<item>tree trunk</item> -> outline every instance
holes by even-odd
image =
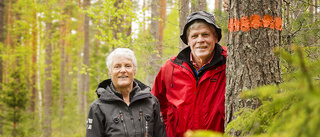
[[[166,19],[167,15],[166,14],[167,4],[166,0],[160,0],[160,8],[159,12],[161,21],[159,23],[159,41],[158,48],[157,48],[159,52],[159,57],[161,61],[162,55],[162,50],[164,30],[166,26]],[[158,65],[160,65],[163,63],[159,62],[158,61]],[[160,66],[159,69],[160,71]]]
[[[89,42],[90,38],[89,33],[89,22],[90,18],[89,18],[86,13],[84,16],[84,39],[83,56],[83,65],[85,68],[85,72],[82,77],[83,87],[84,85],[83,91],[84,89],[83,98],[84,106],[85,118],[86,120],[87,106],[87,101],[86,94],[89,93],[89,84],[90,80],[88,68],[89,70],[90,66],[89,62],[90,58],[89,51],[90,47]],[[84,0],[84,9],[87,10],[87,9],[90,5],[90,0]]]
[[[132,22],[130,21],[126,21],[126,26],[129,26],[125,28],[124,29],[122,32],[125,33],[127,38],[132,38],[130,36],[132,33]],[[132,0],[129,0],[129,5],[130,3],[129,7],[132,7]],[[130,18],[130,16],[125,15],[125,18]]]
[[[66,15],[65,0],[61,0],[63,1],[60,1],[59,5],[62,9],[60,13],[61,16],[62,14],[62,17],[59,23],[60,37],[60,82],[59,101],[59,132],[60,134],[58,135],[61,135],[62,120],[63,116],[64,100],[64,93],[66,92],[65,83],[66,83],[65,80],[67,75],[66,70],[66,54],[65,50],[66,44],[65,46],[66,40]]]
[[[315,0],[315,7],[317,7],[315,11],[315,18],[318,18],[318,9],[317,11],[318,7],[318,0]]]
[[[222,7],[222,0],[215,0],[215,10],[217,10],[221,11]],[[211,8],[210,6],[209,10]]]
[[[207,6],[206,7],[207,3],[206,5],[206,0],[191,0],[191,12],[201,11],[205,11]]]
[[[51,119],[52,111],[51,113],[52,99],[52,76],[51,72],[52,68],[52,46],[51,42],[52,38],[52,19],[48,19],[46,23],[46,43],[47,41],[45,48],[45,72],[44,91],[44,136],[46,137],[50,137],[51,135]],[[51,8],[51,5],[48,4],[48,1],[46,1],[47,8],[50,12]]]
[[[159,22],[157,18],[159,18],[159,9],[157,5],[159,5],[159,0],[151,0],[151,20],[150,33],[154,41],[152,45],[154,47],[151,49],[155,50],[157,49],[159,41]],[[149,69],[147,72],[147,86],[148,84],[151,88],[152,87],[156,74],[160,69],[159,68],[156,62],[159,60],[159,54],[155,52],[154,52],[149,55]]]
[[[37,73],[36,75],[37,71],[37,48],[38,42],[37,44],[38,38],[37,40],[38,35],[37,20],[37,13],[35,9],[33,11],[32,29],[32,42],[31,49],[32,47],[31,53],[32,51],[31,60],[31,112],[33,112],[34,113],[36,109],[36,104],[37,88],[36,89]]]
[[[314,4],[313,0],[308,0],[309,4],[309,8],[310,20],[310,24],[312,24],[314,20],[314,10],[315,12],[314,8]],[[318,0],[314,0],[316,1]]]
[[[254,109],[258,108],[261,104],[258,99],[252,99],[244,100],[239,98],[239,94],[243,91],[253,89],[259,86],[270,84],[276,84],[280,83],[280,60],[273,54],[273,49],[280,46],[280,33],[282,29],[281,8],[282,5],[281,0],[265,0],[261,1],[243,0],[232,0],[230,4],[231,4],[229,11],[229,22],[228,27],[229,31],[228,40],[228,51],[226,75],[227,77],[225,101],[226,107],[226,117],[225,126],[237,117],[237,115],[233,115],[241,108],[249,108]]]
[[[41,82],[42,77],[41,73],[40,64],[40,55],[41,47],[40,42],[41,30],[37,35],[37,42],[38,40],[36,47],[37,45],[37,80],[38,100],[37,99],[38,106],[39,122],[39,129],[37,131],[41,133],[42,133],[43,129],[42,123],[43,119],[42,113],[43,111],[42,102],[43,104],[42,100],[44,99],[42,99]],[[40,22],[38,16],[36,16],[36,20],[38,27],[36,28],[40,28]],[[36,0],[34,0],[34,3],[36,3]],[[42,134],[41,135],[42,137]]]
[[[81,70],[82,62],[82,54],[83,46],[82,48],[83,40],[82,42],[83,36],[83,27],[82,23],[83,17],[81,12],[78,12],[78,19],[77,34],[77,38],[79,41],[77,43],[78,46],[77,51],[77,88],[78,106],[78,111],[80,116],[87,112],[84,111],[84,103],[82,99],[83,97],[82,98],[83,87],[84,89],[82,82],[82,73],[81,75],[82,68]],[[78,1],[78,6],[81,7],[82,7],[81,4],[82,6],[81,0]]]
[[[117,40],[121,39],[120,38],[120,34],[122,34],[123,28],[121,25],[123,23],[124,19],[124,15],[121,15],[120,13],[120,17],[113,17],[112,22],[111,20],[111,25],[116,26],[115,28],[114,26],[113,33],[113,37]],[[123,0],[115,0],[114,6],[117,10],[115,11],[118,12],[118,10],[124,8],[120,5],[123,4]],[[116,48],[117,47],[119,46],[117,45],[112,45],[112,49]]]
[[[65,45],[67,50],[66,51],[66,63],[67,63],[66,68],[66,70],[67,68],[66,73],[68,77],[67,78],[67,84],[66,88],[67,92],[71,92],[72,90],[72,86],[73,88],[72,83],[73,83],[72,78],[73,74],[71,73],[67,73],[71,71],[72,71],[73,64],[72,59],[72,54],[73,56],[72,52],[71,52],[73,47],[72,46],[72,40],[70,38],[72,34],[71,31],[72,28],[70,26],[72,22],[71,17],[72,19],[72,14],[73,6],[70,5],[67,7],[68,11],[68,17],[67,21],[68,19],[66,26],[66,35],[67,35],[66,37],[68,38]]]
[[[142,27],[143,31],[143,41],[146,37],[146,23],[141,24],[143,25],[143,29]],[[143,11],[143,22],[146,22],[146,14],[145,16],[146,11],[144,10]],[[145,9],[146,5],[146,0],[143,0],[143,2],[142,9]]]
[[[189,0],[180,0],[180,7],[179,18],[179,22],[180,34],[184,33],[183,32],[183,29],[187,19],[187,17],[189,14]],[[185,44],[183,44],[185,43],[181,40],[180,39],[179,45],[180,51],[186,47],[188,46]]]
[[[4,16],[5,18],[4,14],[5,10],[4,0],[0,0],[0,45],[3,46],[4,46],[5,41],[4,40]],[[1,91],[3,91],[3,86],[2,88],[3,80],[3,63],[2,56],[0,56],[0,90]],[[3,129],[2,126],[3,128],[2,122],[0,122],[0,137],[3,133]],[[0,113],[3,114],[3,107],[1,102],[0,105]],[[3,53],[2,49],[1,51],[0,49],[0,55],[4,54]],[[0,97],[2,96],[0,91],[0,95]]]

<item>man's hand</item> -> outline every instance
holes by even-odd
[[[223,0],[223,8],[226,10],[224,11],[228,11],[229,1],[230,0]]]

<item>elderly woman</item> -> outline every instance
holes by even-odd
[[[100,83],[96,91],[98,98],[91,105],[89,110],[87,122],[86,137],[162,137],[167,136],[161,114],[158,99],[150,93],[151,88],[134,78],[137,70],[137,61],[133,52],[133,51],[127,48],[117,48],[108,56],[106,61],[109,75],[111,78]]]

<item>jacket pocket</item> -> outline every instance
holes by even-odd
[[[167,113],[167,125],[165,126],[169,126],[165,129],[172,129],[168,131],[167,131],[169,135],[178,135],[176,134],[181,132],[179,125],[179,112],[176,106],[172,105],[171,105]]]

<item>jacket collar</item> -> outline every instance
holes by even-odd
[[[220,45],[216,43],[215,46],[215,52],[213,57],[210,63],[205,66],[207,68],[213,66],[218,66],[222,65],[226,63],[226,59],[224,55],[222,55],[223,49]],[[191,50],[190,46],[189,46],[185,48],[179,53],[174,61],[176,63],[182,65],[183,62],[185,62],[192,68],[193,68],[191,63],[190,60],[190,56]]]
[[[112,79],[108,79],[106,80],[105,80],[99,84],[97,89],[96,92],[99,99],[109,101],[116,100],[122,100],[122,94],[116,91],[111,80]],[[138,80],[136,79],[134,79],[133,84],[133,88],[131,92],[130,93],[130,102],[132,102],[136,100],[144,98],[149,97],[151,96],[150,91],[151,90],[150,87],[149,87]]]

